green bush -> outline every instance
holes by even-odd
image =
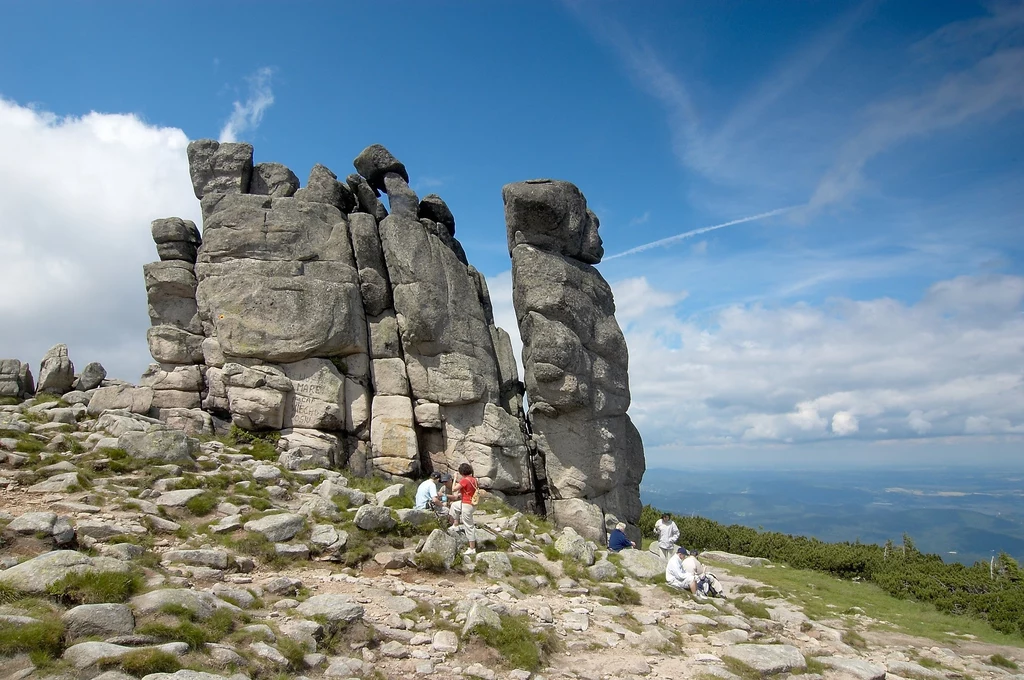
[[[115,603],[125,602],[141,590],[143,579],[137,572],[90,572],[69,574],[50,586],[46,591],[50,596],[69,606],[84,604]]]

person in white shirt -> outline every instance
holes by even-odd
[[[441,493],[437,483],[445,484],[445,475],[440,472],[436,471],[431,473],[430,478],[421,483],[417,489],[413,506],[417,509],[433,510],[441,505]]]
[[[668,562],[665,574],[667,585],[680,590],[689,590],[699,601],[707,598],[698,591],[698,583],[700,576],[704,574],[705,568],[693,555],[689,555],[685,547],[679,547],[676,553]]]
[[[679,537],[680,533],[676,524],[672,521],[669,513],[664,513],[661,518],[655,524],[654,529],[655,533],[658,537],[658,541],[657,545],[663,559],[670,560],[676,555],[676,543]]]

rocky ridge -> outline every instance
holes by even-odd
[[[530,678],[749,678],[759,676],[873,680],[889,677],[923,680],[1007,679],[1023,677],[985,662],[993,652],[1022,661],[1021,649],[975,645],[954,646],[869,633],[875,621],[855,610],[817,621],[754,579],[729,575],[729,560],[750,564],[745,558],[719,554],[715,566],[729,599],[698,601],[655,584],[664,565],[656,554],[640,550],[611,555],[569,527],[561,531],[492,497],[480,510],[482,549],[473,559],[459,556],[462,537],[439,528],[433,514],[409,509],[411,484],[362,479],[325,468],[291,470],[266,440],[242,444],[223,439],[190,437],[155,419],[121,410],[90,416],[84,406],[43,396],[17,405],[0,406],[0,656],[0,677],[209,680],[297,676],[333,678],[455,677],[526,680]],[[71,423],[51,416],[62,408],[77,414]]]

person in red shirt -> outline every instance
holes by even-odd
[[[462,526],[469,546],[464,554],[468,556],[476,555],[476,543],[473,498],[479,486],[471,465],[463,462],[458,469],[460,478],[453,488],[453,492],[458,496],[458,500],[452,503],[450,512],[456,526]]]

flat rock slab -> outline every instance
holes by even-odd
[[[796,647],[789,645],[740,644],[723,649],[721,657],[732,658],[749,666],[763,676],[772,675],[806,667],[806,662],[802,654]]]
[[[944,674],[938,671],[924,667],[919,664],[912,662],[893,661],[887,664],[888,672],[907,678],[932,678],[935,680],[940,680],[945,678]]]
[[[307,618],[319,615],[325,616],[329,622],[345,621],[349,623],[363,617],[364,610],[362,606],[352,602],[348,596],[333,594],[323,594],[311,597],[296,607],[296,611]]]
[[[648,551],[630,549],[619,552],[623,569],[638,579],[650,579],[665,573],[666,565],[663,558]]]
[[[173,550],[162,554],[162,561],[170,563],[179,563],[194,566],[203,566],[215,569],[227,569],[229,561],[229,554],[222,550],[200,549],[192,550]]]
[[[856,658],[832,657],[821,657],[816,659],[824,665],[859,679],[860,680],[884,680],[887,671],[885,666],[879,664]]]
[[[68,550],[61,550],[46,553],[15,566],[0,572],[0,582],[20,591],[31,593],[44,593],[48,587],[70,574],[93,572],[113,572],[124,573],[130,570],[130,565],[116,559],[104,557],[92,557],[76,551]]]
[[[153,650],[162,651],[177,656],[181,656],[188,652],[188,643],[176,642],[146,647],[131,647],[102,642],[84,642],[70,647],[65,650],[62,658],[78,669],[87,668],[104,659],[116,659],[134,651]]]
[[[239,608],[221,600],[210,593],[185,589],[160,589],[134,597],[131,602],[137,613],[142,614],[157,612],[168,605],[182,607],[192,612],[197,618],[204,620],[210,617],[216,609],[227,608],[237,613],[242,612]]]
[[[766,565],[771,563],[770,559],[757,557],[751,557],[729,553],[721,551],[706,551],[700,553],[701,559],[705,561],[712,561],[725,563],[740,566],[757,567]]]
[[[162,507],[182,507],[190,500],[204,493],[204,489],[183,489],[179,490],[163,492],[155,501],[156,505]]]
[[[267,516],[244,523],[244,530],[263,534],[270,542],[282,542],[292,539],[305,525],[305,518],[301,515],[290,513],[280,513]]]

